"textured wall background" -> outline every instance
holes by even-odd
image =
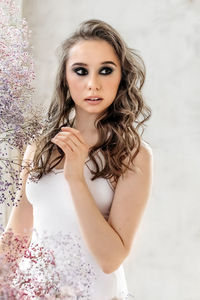
[[[137,300],[199,300],[200,294],[199,278],[200,274],[200,262],[199,258],[200,242],[200,228],[199,173],[200,159],[199,155],[200,139],[200,88],[198,83],[200,74],[200,1],[172,0],[155,1],[135,0],[123,1],[113,0],[107,1],[77,0],[73,1],[57,0],[23,0],[22,7],[23,16],[27,19],[32,30],[32,43],[34,47],[37,74],[35,100],[44,103],[48,103],[52,92],[57,64],[55,50],[59,43],[72,32],[81,21],[91,18],[98,18],[104,20],[114,26],[122,35],[130,47],[138,49],[145,62],[147,69],[147,74],[144,92],[147,103],[151,106],[153,113],[144,137],[151,145],[154,155],[154,184],[152,194],[145,212],[130,255],[125,262],[125,268],[130,292],[134,293]]]

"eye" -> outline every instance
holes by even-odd
[[[102,71],[101,72],[101,74],[106,75],[110,74],[114,71],[112,69],[108,67],[105,67],[101,69],[101,70],[104,70],[102,73]],[[106,70],[106,72],[104,72],[105,70]]]
[[[73,70],[76,74],[80,76],[84,76],[88,74],[88,72],[85,68],[81,67],[77,68]],[[104,75],[108,75],[112,73],[113,71],[113,69],[109,67],[105,67],[101,69],[100,74]]]
[[[81,67],[74,69],[74,72],[79,75],[81,76],[88,75],[86,74],[87,70],[85,68]]]

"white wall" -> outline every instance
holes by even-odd
[[[199,99],[200,89],[198,82],[200,70],[200,5],[198,1],[174,0],[153,1],[137,0],[122,1],[114,0],[106,1],[78,0],[74,1],[58,0],[39,1],[23,0],[23,16],[27,18],[31,28],[37,75],[35,99],[40,102],[48,102],[52,92],[56,66],[55,49],[60,42],[72,32],[81,21],[91,18],[98,18],[104,20],[112,25],[119,31],[130,46],[139,50],[145,62],[147,69],[147,75],[144,91],[147,103],[151,106],[153,113],[144,137],[150,142],[154,155],[154,182],[153,191],[135,239],[131,253],[125,262],[128,283],[130,292],[134,293],[136,300],[198,300],[200,293],[199,277],[200,273],[200,262],[199,258],[200,242],[200,228],[199,173],[200,159],[198,150],[200,146],[200,103]]]

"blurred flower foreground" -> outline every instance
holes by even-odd
[[[13,0],[0,0],[0,204],[7,202],[7,206],[15,202],[15,192],[20,189],[19,175],[22,169],[20,162],[22,158],[26,146],[32,142],[41,133],[42,129],[46,126],[47,122],[46,113],[48,109],[44,106],[33,103],[33,97],[34,89],[33,85],[35,77],[33,60],[31,47],[29,42],[31,31],[28,29],[27,22],[21,18],[19,9]],[[17,158],[16,160],[12,159],[14,153]]]
[[[96,276],[90,263],[88,263],[84,253],[81,248],[80,237],[70,233],[66,234],[58,232],[50,236],[44,232],[42,236],[38,236],[37,231],[33,229],[35,240],[30,243],[29,247],[27,247],[27,237],[21,238],[10,231],[3,234],[3,239],[2,248],[5,252],[0,257],[0,299],[21,299],[25,300],[36,299],[69,299],[73,300],[77,299],[92,300],[91,296],[93,292],[92,286],[96,279]]]

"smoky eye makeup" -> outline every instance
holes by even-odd
[[[101,74],[106,75],[111,74],[113,71],[113,69],[109,67],[104,67],[100,69],[102,70],[100,71],[105,70],[107,71],[104,73],[101,72]]]
[[[87,75],[88,72],[86,71],[88,70],[82,67],[77,67],[79,68],[74,68],[73,71],[78,75],[82,76]]]
[[[77,67],[79,68],[74,68],[73,70],[77,75],[84,76],[88,74],[88,70],[86,68],[82,67]],[[100,74],[104,75],[108,75],[112,73],[113,71],[114,70],[110,67],[104,67],[100,69],[99,72]]]

